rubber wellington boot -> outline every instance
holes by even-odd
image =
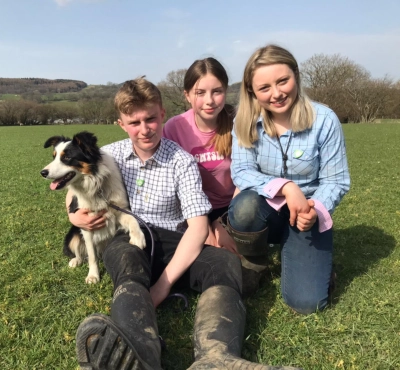
[[[263,230],[256,232],[241,232],[233,228],[230,224],[227,211],[219,220],[223,226],[228,232],[234,240],[238,251],[242,256],[241,260],[242,264],[242,279],[243,283],[242,292],[243,297],[246,298],[255,293],[258,288],[260,280],[267,271],[268,263],[268,241],[268,226]]]
[[[251,296],[256,292],[259,287],[260,280],[267,272],[268,264],[269,260],[266,255],[255,256],[242,256],[241,260],[242,266],[242,294],[243,298],[247,298]]]
[[[240,358],[244,333],[245,319],[245,308],[239,294],[232,288],[225,286],[215,286],[206,290],[201,296],[198,302],[195,319],[194,336],[193,340],[194,346],[195,361],[188,370],[276,370],[299,370],[299,368],[289,367],[263,365],[247,361]]]
[[[154,307],[148,290],[142,285],[131,280],[122,284],[115,289],[111,311],[111,318],[101,314],[95,314],[88,317],[81,323],[77,331],[76,344],[77,358],[81,369],[88,370],[161,370],[161,347],[158,332]]]

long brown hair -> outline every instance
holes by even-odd
[[[185,75],[184,80],[184,89],[187,93],[193,88],[200,78],[204,77],[207,74],[211,74],[217,78],[221,83],[226,92],[228,87],[229,79],[225,69],[219,61],[211,57],[200,60],[197,60],[190,66]],[[216,151],[221,155],[227,157],[231,155],[232,141],[232,137],[231,133],[233,126],[234,108],[226,103],[224,107],[218,115],[216,133],[207,145],[213,145]]]

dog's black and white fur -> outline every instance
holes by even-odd
[[[69,267],[75,267],[81,265],[84,259],[88,257],[89,272],[85,283],[97,283],[100,278],[98,264],[98,259],[107,243],[115,234],[118,229],[122,229],[130,233],[130,243],[143,249],[145,245],[145,239],[138,223],[134,217],[110,207],[108,202],[124,209],[129,209],[129,204],[126,192],[119,169],[112,156],[99,149],[97,145],[97,139],[92,133],[82,132],[75,135],[72,140],[63,136],[54,136],[45,141],[44,148],[54,146],[53,158],[55,159],[40,172],[44,178],[53,180],[50,186],[51,190],[60,190],[66,187],[73,193],[73,199],[69,208],[69,212],[74,212],[79,208],[90,209],[94,214],[105,209],[106,227],[92,231],[86,231],[73,225],[64,240],[64,252],[68,257],[73,257],[69,262]]]

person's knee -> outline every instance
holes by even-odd
[[[303,315],[308,315],[325,309],[327,305],[328,301],[327,297],[323,299],[319,299],[316,297],[299,297],[283,296],[284,300],[288,306],[296,312]]]
[[[219,285],[227,286],[232,288],[241,294],[242,282],[241,262],[238,256],[222,248],[208,247],[206,252],[210,255],[202,257],[200,262],[203,262],[203,269],[204,273],[203,277],[202,292],[212,286]],[[213,263],[209,263],[212,259]]]
[[[146,253],[136,246],[129,244],[129,234],[117,234],[109,244],[108,244],[103,253],[103,258],[104,264],[113,281],[115,286],[119,285],[128,280],[134,280],[140,282],[146,286],[150,285],[150,265]]]
[[[245,191],[240,193],[233,199],[229,208],[229,220],[232,226],[232,227],[240,229],[245,230],[250,227],[251,228],[257,218],[259,212],[260,206],[260,197],[257,192],[251,191]]]

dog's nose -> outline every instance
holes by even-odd
[[[40,175],[41,173],[42,177],[47,178],[47,177],[49,173],[50,172],[46,169],[42,169],[44,170],[41,170]]]

